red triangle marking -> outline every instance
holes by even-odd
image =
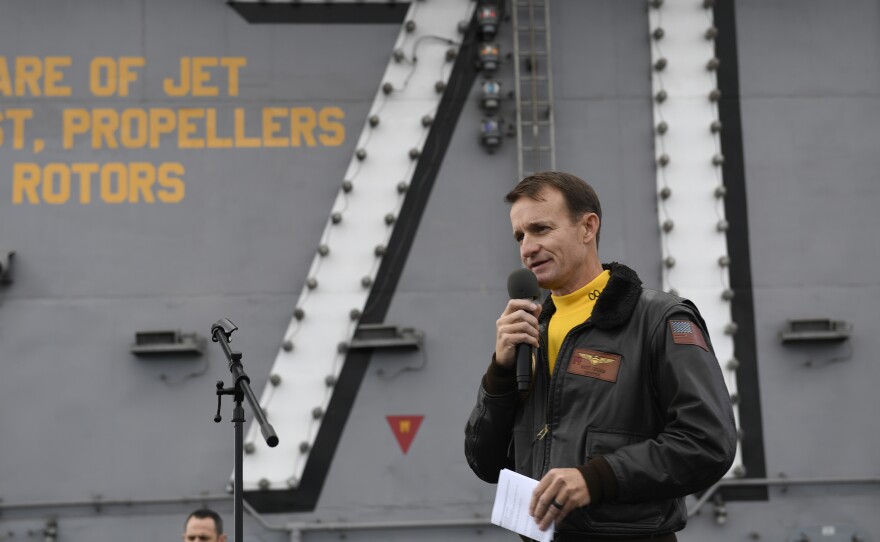
[[[414,438],[423,420],[424,415],[414,415],[392,416],[388,415],[386,418],[404,454],[407,454]]]

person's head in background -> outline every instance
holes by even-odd
[[[192,512],[186,519],[183,537],[184,542],[226,542],[227,536],[223,532],[223,525],[222,518],[214,511],[207,509],[199,509]]]

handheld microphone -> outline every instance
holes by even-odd
[[[540,294],[540,289],[537,279],[532,271],[525,268],[514,270],[508,277],[507,288],[510,299],[523,299],[536,300]],[[531,380],[531,364],[534,348],[528,344],[521,343],[516,346],[516,373],[517,387],[520,392],[528,391]]]

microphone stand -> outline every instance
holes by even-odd
[[[243,434],[244,410],[242,406],[243,399],[246,397],[256,418],[260,424],[262,435],[270,447],[276,447],[279,441],[274,429],[266,418],[249,385],[250,381],[244,371],[241,361],[243,353],[231,350],[228,344],[232,333],[238,329],[229,319],[222,318],[211,327],[212,342],[219,342],[221,347],[229,362],[228,368],[233,376],[233,384],[231,388],[224,388],[223,380],[216,383],[217,411],[214,421],[220,423],[220,404],[223,395],[232,395],[235,402],[232,421],[235,429],[234,504],[234,542],[243,542],[243,478],[242,474],[244,438]]]

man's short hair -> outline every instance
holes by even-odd
[[[570,215],[572,222],[577,222],[585,213],[594,213],[600,218],[600,226],[596,233],[596,241],[598,246],[602,215],[600,202],[595,190],[585,181],[574,175],[563,172],[547,171],[533,174],[520,181],[505,197],[506,202],[513,203],[523,196],[535,200],[541,201],[540,193],[546,188],[551,187],[559,190],[562,194]]]
[[[204,508],[193,511],[187,517],[185,523],[185,529],[190,519],[194,517],[200,519],[211,518],[214,522],[216,530],[218,536],[223,534],[223,521],[219,514],[212,510]]]

